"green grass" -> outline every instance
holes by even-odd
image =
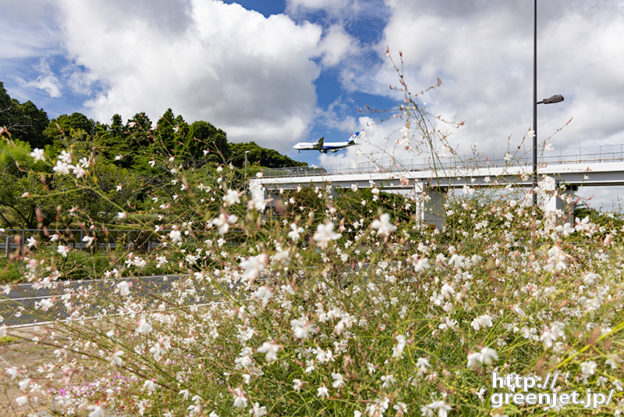
[[[17,343],[21,339],[15,338],[17,337],[10,336],[6,335],[8,336],[4,336],[0,337],[0,346],[3,346]]]

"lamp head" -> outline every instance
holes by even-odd
[[[558,94],[556,95],[554,95],[539,102],[536,104],[549,104],[558,103],[564,101],[564,97],[562,95]]]

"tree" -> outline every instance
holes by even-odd
[[[223,162],[229,158],[230,154],[230,146],[227,141],[227,134],[222,130],[205,121],[196,121],[190,125],[186,140],[187,148],[190,156],[197,160],[204,158],[204,151],[208,151],[205,156],[205,161],[218,162]]]
[[[47,136],[54,138],[60,134],[69,134],[73,131],[82,131],[87,134],[92,134],[95,127],[95,122],[83,114],[78,112],[75,112],[70,115],[65,114],[51,120],[44,132]]]
[[[51,139],[47,137],[42,133],[48,124],[48,118],[46,112],[41,109],[37,108],[35,104],[30,101],[21,104],[16,100],[10,97],[6,91],[1,81],[0,83],[0,126],[6,127],[11,133],[14,139],[19,139],[30,144],[34,148],[42,148],[47,144],[51,143]]]
[[[281,154],[275,150],[262,147],[253,142],[230,144],[231,155],[230,160],[233,165],[237,167],[243,167],[245,158],[245,152],[248,151],[247,158],[249,164],[257,164],[263,167],[274,168],[301,166],[307,166],[308,163],[296,161],[288,157]]]

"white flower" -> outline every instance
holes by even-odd
[[[296,391],[300,391],[303,385],[303,383],[302,381],[298,379],[294,379],[293,382],[293,389]]]
[[[260,185],[254,185],[251,189],[251,199],[249,202],[249,208],[254,208],[257,210],[263,212],[266,207],[266,205],[269,200],[265,200],[264,195],[264,188]]]
[[[238,219],[238,217],[234,215],[229,215],[221,213],[219,217],[211,221],[212,224],[217,226],[219,234],[223,235],[228,232],[230,224],[234,224]]]
[[[600,275],[599,275],[595,273],[589,272],[587,273],[586,273],[583,279],[583,281],[586,285],[590,286],[594,285],[596,279],[600,279],[601,278]]]
[[[421,412],[423,417],[435,417],[435,411],[437,411],[437,417],[447,417],[448,413],[452,408],[442,400],[438,400],[422,407],[421,408]]]
[[[428,258],[421,258],[414,264],[414,268],[416,272],[420,272],[430,268],[430,264]]]
[[[483,347],[481,352],[477,352],[469,354],[467,358],[468,362],[467,367],[473,367],[481,363],[488,365],[490,365],[494,362],[498,360],[498,356],[496,351],[488,347]]]
[[[262,254],[256,256],[247,258],[240,262],[240,267],[244,269],[243,278],[249,281],[253,281],[259,274],[264,268],[267,262],[268,258],[268,254]]]
[[[340,388],[343,384],[344,386],[344,377],[339,373],[331,373],[332,377],[334,380],[332,384],[332,387],[336,388]]]
[[[15,400],[20,407],[26,404],[27,402],[28,401],[26,396],[21,396],[17,398]]]
[[[106,417],[106,413],[104,409],[102,407],[91,405],[93,406],[88,406],[87,409],[91,411],[88,415],[88,417]]]
[[[271,362],[277,359],[277,355],[276,355],[280,347],[279,345],[269,342],[265,342],[258,350],[259,353],[265,353],[265,359],[267,362]]]
[[[396,382],[396,380],[393,375],[383,375],[385,376],[381,376],[382,386],[382,388],[388,388],[392,384]]]
[[[294,336],[299,339],[306,339],[312,334],[316,333],[317,329],[304,315],[299,319],[291,320],[291,327],[294,333]]]
[[[451,296],[455,294],[455,290],[449,285],[445,283],[444,283],[441,289],[440,293],[442,296],[442,297],[447,299],[451,297]]]
[[[123,360],[120,358],[124,355],[124,351],[118,350],[111,356],[109,360],[111,365],[121,367],[123,364]]]
[[[86,171],[85,170],[82,166],[77,165],[75,166],[70,166],[76,178],[80,178],[86,175]]]
[[[229,206],[240,202],[240,193],[236,191],[230,189],[229,188],[223,198],[223,200],[225,204],[225,206]]]
[[[544,348],[547,349],[552,347],[554,341],[560,338],[565,336],[564,331],[563,333],[564,324],[560,322],[554,322],[549,328],[545,328],[541,336],[540,335],[540,339],[544,344]]]
[[[150,323],[144,318],[141,318],[138,325],[136,330],[135,331],[136,334],[147,334],[151,332],[152,331],[152,327]]]
[[[270,288],[266,286],[261,286],[263,287],[260,287],[254,292],[253,296],[258,299],[262,301],[262,306],[265,307],[268,303],[270,299],[272,296],[272,292]]]
[[[118,212],[117,214],[117,218],[120,219],[125,219],[127,217],[127,213],[123,212]]]
[[[11,367],[4,370],[10,376],[11,380],[15,379],[18,374],[18,368],[16,367]]]
[[[254,403],[253,408],[249,411],[252,416],[253,417],[261,417],[267,415],[267,410],[265,406],[260,406],[258,402]]]
[[[66,164],[71,164],[72,162],[72,157],[70,153],[64,150],[63,150],[59,156],[58,155],[58,159]]]
[[[181,232],[182,231],[176,230],[172,230],[169,234],[170,239],[174,242],[180,242],[182,241]]]
[[[566,264],[567,258],[564,252],[557,246],[553,246],[548,252],[549,262],[544,268],[545,270],[550,271],[559,271],[566,268],[567,266]]]
[[[30,154],[30,156],[34,158],[35,162],[40,161],[44,161],[45,159],[44,151],[43,150],[39,148],[35,148]]]
[[[155,388],[155,385],[153,381],[151,380],[146,380],[143,386],[143,390],[148,392],[149,393],[153,392]]]
[[[481,352],[481,356],[482,362],[488,365],[492,364],[493,362],[498,360],[498,356],[496,351],[495,350],[488,347],[484,347]]]
[[[65,174],[65,175],[70,173],[70,167],[72,166],[62,161],[57,161],[55,166],[53,167],[53,171],[58,173],[61,174]]]
[[[592,375],[594,375],[597,367],[597,365],[595,361],[585,361],[587,362],[582,362],[580,366],[583,376],[586,378]]]
[[[390,222],[390,216],[387,212],[381,215],[379,220],[373,221],[371,227],[377,230],[377,234],[380,235],[388,236],[398,228]]]
[[[406,345],[406,339],[404,335],[398,335],[397,337],[396,335],[397,345],[393,347],[393,352],[392,357],[395,358],[400,358],[403,356],[403,352]]]
[[[68,251],[69,251],[69,247],[63,245],[59,245],[57,248],[57,252],[63,256],[63,257],[67,257]]]
[[[117,288],[121,296],[128,296],[130,293],[130,284],[126,281],[122,281],[117,284]]]
[[[326,222],[328,223],[318,225],[317,230],[313,237],[314,240],[318,242],[318,246],[323,249],[327,248],[329,241],[333,240],[337,240],[341,235],[333,231],[335,225],[331,222]]]
[[[483,315],[476,318],[472,321],[471,325],[473,329],[477,331],[483,328],[490,327],[494,326],[493,325],[492,321],[492,317],[488,315]]]
[[[276,246],[277,253],[272,256],[272,260],[276,261],[277,262],[281,262],[285,264],[287,264],[290,258],[290,255],[289,250],[285,249],[287,250],[282,249],[280,245],[278,243]]]
[[[119,155],[115,156],[114,160],[117,161],[118,161],[122,159],[123,159],[123,155]]]
[[[288,234],[288,237],[295,242],[299,240],[300,236],[300,234],[304,232],[304,229],[300,227],[298,228],[296,224],[292,223],[290,226],[291,230]]]
[[[94,239],[94,237],[86,236],[84,236],[82,240],[82,241],[86,243],[86,247],[90,247],[93,243]]]
[[[317,389],[317,397],[323,398],[327,398],[329,397],[329,393],[327,388],[324,384]]]
[[[234,397],[234,402],[233,407],[236,408],[245,408],[247,405],[247,399],[243,390],[239,388],[236,388],[233,393]]]
[[[416,364],[418,368],[418,375],[421,375],[427,372],[428,368],[432,367],[431,366],[428,359],[423,357],[418,358],[418,359]]]
[[[36,248],[37,244],[37,240],[33,237],[31,237],[27,239],[27,246],[28,248],[32,248],[34,245]]]
[[[397,402],[393,407],[393,409],[397,411],[397,416],[401,416],[406,414],[407,412],[407,406],[405,403],[401,402]]]

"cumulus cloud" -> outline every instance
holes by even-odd
[[[147,1],[100,0],[85,2],[59,1],[61,26],[66,49],[77,65],[87,70],[74,75],[75,88],[79,89],[96,79],[104,86],[86,106],[97,120],[107,120],[116,112],[127,118],[140,111],[146,111],[152,118],[160,116],[169,107],[189,120],[206,120],[225,130],[232,140],[254,140],[283,150],[291,142],[304,136],[314,115],[316,96],[314,82],[321,70],[311,59],[319,55],[320,27],[309,23],[298,25],[285,15],[264,16],[235,4],[201,0]]]
[[[453,0],[438,2],[423,0],[387,0],[390,16],[382,41],[377,47],[378,55],[384,60],[385,46],[389,46],[395,57],[400,49],[404,53],[406,78],[411,88],[417,90],[430,85],[439,77],[443,80],[443,86],[423,98],[432,112],[457,122],[466,121],[465,126],[452,136],[459,150],[469,151],[469,144],[478,143],[482,152],[503,152],[510,134],[512,145],[519,144],[532,124],[532,4],[507,0],[492,2]],[[538,4],[538,99],[559,93],[565,96],[565,102],[552,105],[540,105],[538,109],[538,136],[543,139],[553,134],[572,117],[573,122],[551,139],[557,152],[563,149],[593,143],[620,143],[624,141],[624,120],[617,116],[624,104],[624,42],[623,5],[617,1],[554,0]],[[397,76],[387,61],[372,77],[356,73],[351,81],[358,89],[378,94],[392,95],[387,88],[388,84],[397,84]]]
[[[423,150],[415,147],[406,153],[404,146],[399,143],[401,136],[401,129],[404,125],[404,120],[393,118],[384,122],[379,122],[368,116],[358,118],[355,130],[362,132],[358,137],[356,146],[351,146],[338,153],[332,153],[322,154],[319,158],[321,165],[329,169],[347,172],[382,169],[409,167],[426,160],[427,156]]]
[[[335,24],[330,26],[319,45],[320,52],[322,53],[322,64],[327,67],[332,67],[351,56],[357,55],[360,51],[359,42],[345,31],[342,26]]]

